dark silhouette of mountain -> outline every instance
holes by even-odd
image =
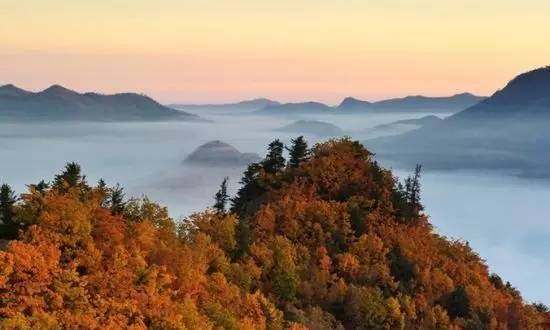
[[[550,66],[548,66],[524,73],[511,80],[504,88],[496,92],[489,98],[475,105],[456,115],[452,120],[456,120],[466,118],[473,118],[490,117],[505,118],[509,116],[517,116],[550,115]]]
[[[277,131],[289,132],[303,134],[308,134],[320,136],[340,136],[344,133],[338,126],[328,123],[320,121],[310,120],[299,120],[288,125],[281,127]]]
[[[550,132],[548,128],[550,124],[550,66],[522,74],[513,79],[503,88],[484,101],[428,127],[424,127],[393,137],[371,140],[367,142],[378,155],[410,166],[414,162],[422,162],[425,166],[435,168],[495,168],[512,170],[521,175],[550,176],[550,155],[546,151],[550,146]]]
[[[345,98],[342,103],[337,108],[342,111],[382,111],[387,112],[391,111],[400,112],[455,112],[463,110],[485,99],[485,97],[477,96],[470,93],[462,93],[447,97],[406,96],[407,97],[384,100],[376,102],[371,102],[359,100],[351,97]]]
[[[31,92],[22,89],[17,87],[12,84],[8,84],[6,85],[0,86],[0,96],[10,96],[14,97],[19,96],[30,94]]]
[[[403,98],[399,98],[372,102],[361,100],[351,97],[346,97],[337,107],[332,107],[322,103],[316,102],[289,103],[272,105],[268,105],[262,109],[256,112],[260,114],[280,115],[293,114],[328,113],[347,113],[388,112],[430,112],[453,113],[467,108],[485,99],[485,97],[475,95],[468,93],[464,93],[446,97],[407,96]]]
[[[278,105],[273,105],[267,106],[260,110],[256,111],[256,113],[261,114],[279,115],[298,114],[324,113],[333,112],[334,108],[322,103],[318,102],[303,102],[299,103],[286,103]]]
[[[260,160],[260,156],[254,153],[242,153],[234,147],[228,144],[218,140],[214,140],[206,143],[200,146],[191,153],[184,161],[185,164],[199,165],[204,166],[243,166]]]
[[[341,110],[356,110],[371,109],[372,107],[372,103],[367,101],[360,100],[352,97],[346,97],[341,103],[338,107]]]
[[[193,111],[210,110],[240,111],[254,111],[262,109],[268,106],[275,106],[280,104],[279,102],[264,98],[259,98],[251,100],[247,100],[235,103],[219,104],[173,104],[169,106],[177,109]]]
[[[147,96],[134,93],[123,93],[111,95],[106,95],[95,93],[79,93],[58,85],[54,85],[42,91],[35,93],[22,90],[12,85],[0,86],[0,117],[4,120],[72,120],[95,121],[171,120],[198,120],[197,116],[180,111],[164,106]]]

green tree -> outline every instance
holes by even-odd
[[[285,164],[285,159],[283,155],[284,149],[284,144],[278,139],[277,139],[268,144],[268,152],[265,158],[262,162],[263,169],[268,173],[274,174],[278,172],[284,168]]]
[[[53,187],[60,191],[65,191],[69,188],[73,188],[78,186],[85,185],[85,176],[82,175],[80,165],[75,162],[70,162],[65,165],[65,169],[59,174],[55,176],[54,180]]]
[[[262,187],[258,181],[258,175],[261,169],[261,165],[257,163],[250,163],[247,168],[243,174],[243,176],[239,182],[241,186],[236,195],[232,200],[231,212],[236,213],[242,218],[247,212],[250,207],[251,201],[259,196],[263,191]]]
[[[408,177],[405,181],[405,195],[407,203],[407,210],[406,214],[408,218],[413,218],[418,216],[420,212],[424,209],[420,199],[421,187],[420,181],[421,175],[422,166],[419,164],[417,164],[414,171],[413,175]]]
[[[17,200],[15,193],[8,184],[3,184],[0,188],[0,213],[1,219],[3,223],[9,225],[13,224],[14,220],[14,205]]]
[[[464,286],[460,285],[450,294],[447,304],[447,309],[448,313],[451,318],[456,318],[458,317],[465,318],[469,317],[471,309],[469,296],[466,291]]]
[[[222,182],[218,191],[215,195],[214,198],[215,198],[214,209],[219,213],[225,213],[226,205],[229,198],[227,191],[227,187],[228,177],[225,177]]]
[[[111,211],[112,215],[117,215],[121,214],[124,210],[125,206],[124,197],[125,195],[122,188],[118,182],[112,189],[111,187],[108,197],[109,204]]]
[[[308,149],[308,145],[303,136],[300,136],[295,139],[291,139],[291,147],[287,149],[289,152],[290,159],[289,160],[289,167],[295,168],[299,166],[299,164],[307,158],[309,152]]]
[[[14,220],[14,206],[17,200],[14,192],[9,185],[3,184],[0,188],[0,220],[2,220],[2,224],[0,224],[0,238],[5,239],[16,239],[18,234],[18,224]]]

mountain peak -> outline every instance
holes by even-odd
[[[18,96],[25,95],[31,93],[31,92],[24,90],[12,84],[5,84],[7,85],[0,86],[0,95],[5,96]]]
[[[61,96],[74,95],[78,95],[78,93],[74,91],[57,84],[54,84],[41,92],[41,93],[46,94]]]
[[[505,87],[497,91],[493,95],[482,102],[456,115],[459,119],[470,115],[503,114],[536,113],[540,114],[545,113],[550,113],[550,65],[520,74],[507,83]]]
[[[357,99],[358,98],[351,97],[347,97],[343,99],[343,100],[339,106],[339,107],[344,108],[356,107],[363,106],[367,106],[371,104],[370,102]]]

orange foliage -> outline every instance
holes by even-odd
[[[104,204],[104,189],[87,187],[83,181],[73,188],[62,184],[63,189],[30,190],[17,207],[17,217],[27,226],[18,239],[11,241],[5,251],[0,251],[0,329],[50,328],[131,329],[268,329],[445,328],[534,329],[549,319],[548,315],[524,303],[515,289],[490,276],[486,265],[464,242],[448,240],[433,233],[424,214],[405,219],[399,211],[403,201],[396,197],[396,179],[372,160],[372,155],[356,142],[338,140],[316,145],[309,158],[298,166],[271,173],[260,171],[256,180],[258,195],[251,196],[248,214],[227,214],[205,211],[178,223],[169,218],[166,209],[146,199],[129,201],[121,215],[114,215]]]

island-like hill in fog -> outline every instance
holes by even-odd
[[[184,164],[190,165],[211,166],[241,166],[256,162],[260,159],[260,156],[254,153],[241,152],[231,145],[218,140],[214,140],[206,143],[198,147],[189,155],[184,159]]]
[[[438,123],[393,137],[368,141],[367,144],[373,148],[379,156],[389,158],[411,166],[413,162],[422,162],[426,167],[441,168],[496,168],[510,170],[522,175],[535,175],[550,176],[550,169],[547,165],[550,161],[550,155],[546,151],[550,146],[550,132],[548,128],[550,124],[550,67],[544,67],[520,75],[511,80],[506,86],[485,100],[445,119]]]
[[[89,121],[137,121],[160,120],[198,120],[197,116],[181,111],[176,110],[160,104],[148,96],[135,93],[124,93],[109,95],[94,93],[80,93],[58,85],[54,85],[40,92],[32,92],[24,90],[13,85],[0,86],[0,119],[5,120],[25,121],[30,120],[66,120]]]
[[[303,134],[314,135],[322,137],[335,137],[343,135],[343,130],[339,127],[333,124],[321,121],[311,120],[299,120],[292,123],[279,128],[277,131],[294,133]]]

